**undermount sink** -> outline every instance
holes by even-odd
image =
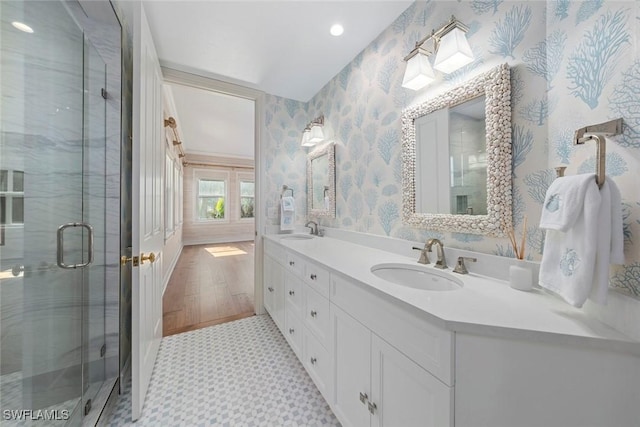
[[[282,237],[281,236],[281,240],[308,240],[314,238],[314,236],[309,234],[292,234],[290,235],[286,235]]]
[[[378,264],[371,267],[371,272],[378,277],[382,279],[399,285],[421,290],[438,291],[449,291],[461,289],[463,285],[462,281],[451,274],[447,272],[438,270],[430,267],[423,267],[419,265],[415,265],[392,263]]]

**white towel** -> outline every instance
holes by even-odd
[[[295,218],[295,200],[293,196],[281,197],[281,219],[280,230],[295,230],[295,223],[294,225]]]
[[[616,184],[611,179],[606,178],[600,193],[602,197],[598,219],[598,235],[596,247],[596,259],[593,284],[589,298],[593,301],[599,304],[606,304],[607,300],[610,273],[609,268],[609,264],[620,264],[624,263],[624,241],[621,202],[621,196]]]
[[[555,180],[548,189],[544,202],[540,224],[540,228],[547,229],[542,259],[540,268],[539,285],[560,295],[571,305],[581,307],[589,296],[591,292],[595,262],[598,219],[601,198],[594,174],[562,177]]]
[[[540,223],[541,228],[547,229],[541,266],[539,285],[560,295],[569,303],[580,308],[588,297],[601,304],[606,302],[609,274],[609,263],[623,262],[623,249],[622,222],[620,194],[613,182],[607,178],[602,190],[598,189],[594,173],[557,178],[550,186],[546,195]]]

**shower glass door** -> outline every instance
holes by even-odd
[[[50,425],[80,425],[93,390],[104,380],[104,361],[101,357],[101,348],[104,343],[105,146],[104,99],[95,96],[95,86],[104,85],[105,68],[99,57],[86,42],[83,32],[61,1],[1,1],[0,6],[0,206],[1,210],[0,239],[0,401],[2,425],[42,425],[43,418]]]

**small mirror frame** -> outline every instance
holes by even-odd
[[[307,215],[315,217],[326,217],[335,218],[336,212],[336,199],[335,176],[335,145],[333,141],[316,149],[307,155]],[[329,188],[328,192],[329,202],[329,209],[313,209],[313,184],[312,161],[317,158],[324,156],[328,155],[328,172]]]
[[[403,208],[403,222],[408,225],[427,229],[496,236],[504,236],[506,232],[512,228],[512,168],[510,78],[509,66],[505,63],[472,79],[464,84],[421,104],[403,109],[402,116]],[[487,215],[463,215],[422,213],[416,212],[415,188],[416,142],[415,119],[440,109],[453,106],[483,95],[485,96],[487,160]]]

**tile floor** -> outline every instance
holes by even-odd
[[[136,426],[331,426],[340,424],[269,316],[265,314],[163,338],[149,388],[142,418],[135,422]],[[130,414],[131,396],[125,390],[113,411],[107,425],[112,426],[132,426]]]

